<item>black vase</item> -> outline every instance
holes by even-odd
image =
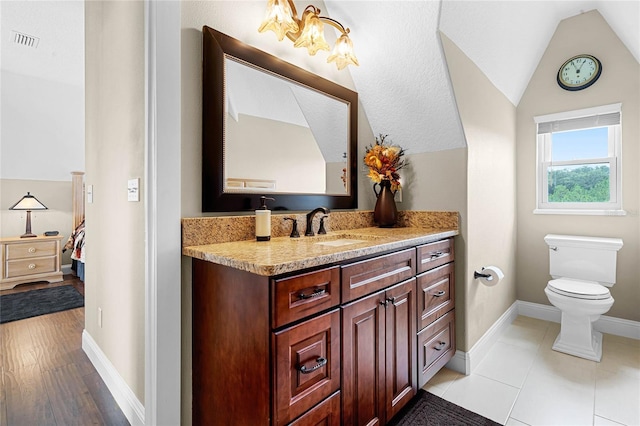
[[[391,182],[388,180],[382,180],[379,184],[374,182],[373,189],[377,197],[377,199],[374,210],[374,222],[380,227],[391,227],[396,224],[398,215],[394,197],[395,193],[391,189]],[[380,188],[379,192],[375,190],[377,184]]]

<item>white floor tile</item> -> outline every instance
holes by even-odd
[[[600,363],[554,351],[552,346],[560,330],[560,324],[519,316],[493,346],[472,374],[468,376],[446,369],[442,370],[423,388],[463,407],[507,426],[577,425],[612,426],[640,426],[640,341],[606,334],[603,341],[603,357]]]
[[[518,389],[514,387],[487,378],[476,374],[472,374],[468,376],[461,376],[451,384],[442,397],[449,401],[501,424],[505,424],[509,417],[509,414],[518,395]]]
[[[530,426],[525,423],[519,421],[512,418],[509,418],[505,426]]]
[[[547,327],[542,327],[540,323],[521,319],[527,317],[518,317],[507,329],[504,333],[498,340],[500,342],[509,344],[521,347],[525,349],[537,349],[541,343],[546,333]]]
[[[460,377],[465,376],[462,374],[447,368],[442,368],[432,379],[423,386],[423,389],[436,395],[441,397],[444,393],[455,380]]]
[[[595,415],[626,425],[640,425],[640,382],[638,377],[626,375],[622,373],[615,373],[604,370],[598,370],[595,388]]]
[[[478,366],[474,373],[520,389],[522,386],[535,358],[537,350],[531,348],[527,349],[520,346],[516,346],[498,341],[493,346],[482,361]]]
[[[594,416],[594,426],[621,426],[622,424],[597,416]]]
[[[564,377],[552,375],[539,368],[536,372],[532,369],[520,393],[511,413],[511,417],[519,421],[532,425],[591,425],[593,419],[594,384],[576,383]]]
[[[603,354],[601,362],[597,366],[597,370],[609,371],[615,373],[619,373],[630,376],[635,377],[640,381],[640,346],[630,345],[621,340],[607,339],[605,334],[603,346]]]

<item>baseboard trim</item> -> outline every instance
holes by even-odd
[[[137,398],[133,392],[91,336],[85,329],[82,334],[82,348],[101,377],[123,413],[131,425],[145,425],[145,411],[144,406]]]
[[[72,264],[63,264],[65,265],[61,265],[61,270],[63,274],[63,275],[74,274],[73,270],[72,269]]]
[[[518,315],[518,303],[516,300],[485,333],[468,352],[464,352],[457,350],[456,353],[446,366],[453,370],[461,373],[467,375],[474,371],[487,354],[490,349],[514,320]]]
[[[559,309],[553,306],[521,301],[517,300],[489,329],[468,352],[457,350],[454,356],[445,366],[450,369],[466,375],[471,374],[485,357],[492,346],[500,337],[512,322],[520,315],[552,322],[561,323],[561,313]],[[601,316],[594,324],[594,329],[604,333],[640,340],[640,322],[605,316]]]

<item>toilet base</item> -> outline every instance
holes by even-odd
[[[602,333],[597,331],[592,331],[590,341],[577,342],[575,338],[567,339],[563,339],[562,330],[557,337],[552,348],[554,350],[593,361],[600,362],[602,357]]]

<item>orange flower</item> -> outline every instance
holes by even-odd
[[[389,144],[385,146],[385,139],[389,136],[380,134],[376,139],[376,143],[367,147],[364,159],[364,163],[369,169],[368,177],[375,183],[379,183],[383,180],[389,180],[391,183],[391,188],[394,192],[401,187],[398,171],[405,166],[405,160],[401,158],[404,156],[404,149],[396,145]]]

